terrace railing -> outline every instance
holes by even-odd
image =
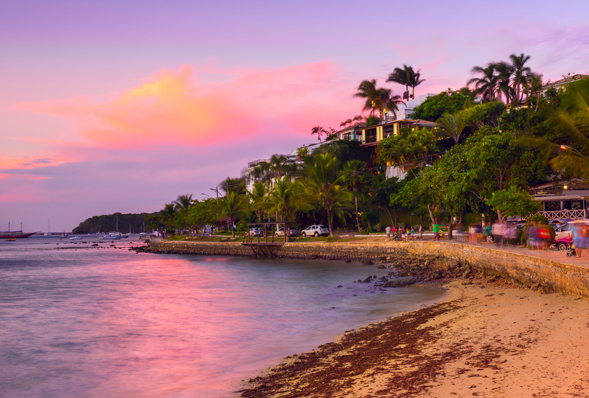
[[[546,211],[541,211],[535,214],[540,214],[546,217],[550,220],[555,219],[567,219],[580,217],[585,218],[587,211],[582,209],[583,210],[568,210]]]

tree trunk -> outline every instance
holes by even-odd
[[[330,209],[326,209],[327,211],[327,216],[329,232],[330,237],[334,238],[333,237],[332,226],[331,214],[329,210]]]
[[[434,218],[433,211],[431,207],[431,204],[427,204],[427,206],[431,221],[432,221],[432,224],[435,224],[436,223]]]
[[[358,198],[356,195],[355,200],[356,214],[357,228],[359,234],[360,232],[359,218],[358,213]]]
[[[232,232],[232,238],[235,238],[235,236],[234,223],[232,218],[230,218],[230,223],[231,223],[230,227]]]
[[[451,240],[453,239],[453,227],[454,225],[451,221],[449,225],[448,235],[448,239]]]

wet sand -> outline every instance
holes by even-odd
[[[315,351],[286,359],[284,363],[253,379],[246,389],[240,392],[241,397],[470,397],[554,397],[589,396],[589,301],[561,294],[544,294],[521,287],[507,286],[500,281],[490,282],[478,277],[472,280],[454,280],[444,285],[451,293],[446,301],[344,334],[337,341],[321,346]]]

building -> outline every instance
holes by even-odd
[[[589,185],[582,180],[578,179],[572,179],[567,181],[552,182],[536,186],[529,189],[530,192],[537,200],[542,202],[542,211],[538,212],[550,219],[564,219],[579,217],[587,217],[587,197],[589,197]]]
[[[542,87],[542,91],[543,93],[550,88],[553,88],[557,90],[561,89],[565,89],[567,84],[583,79],[589,78],[589,75],[579,74],[572,74],[574,75],[569,74],[569,75],[563,77],[563,78],[553,82],[549,82]]]

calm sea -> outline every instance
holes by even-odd
[[[96,248],[91,247],[97,240],[84,238],[85,243],[56,238],[29,239],[15,242],[0,242],[0,398],[65,397],[225,397],[239,389],[241,380],[255,375],[289,355],[310,350],[344,332],[441,298],[444,292],[425,286],[414,286],[381,291],[368,289],[366,285],[352,282],[370,275],[385,276],[386,271],[354,263],[223,257],[137,254],[126,249],[134,239],[103,243]]]

